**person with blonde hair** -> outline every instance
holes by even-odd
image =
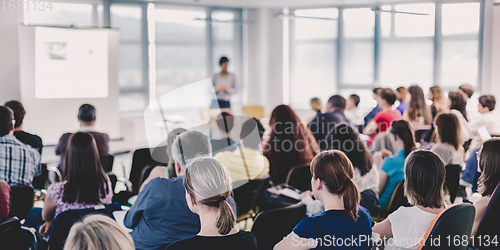
[[[69,233],[68,237],[64,246],[64,250],[136,250],[131,236],[114,220],[104,215],[91,215],[84,218],[84,220],[73,225]]]
[[[321,114],[323,108],[321,99],[320,99],[316,97],[310,100],[310,105],[312,110],[313,110],[317,113]]]
[[[198,214],[201,222],[201,228],[199,232],[196,236],[180,240],[168,245],[167,250],[184,249],[230,249],[257,250],[257,245],[256,240],[251,233],[238,230],[235,226],[236,218],[227,199],[231,195],[232,189],[232,184],[229,172],[222,164],[221,162],[213,158],[203,157],[195,160],[187,166],[184,181],[184,186],[186,190],[186,199],[188,206],[192,212]]]
[[[431,109],[432,117],[434,118],[441,112],[447,111],[449,110],[446,104],[446,99],[444,95],[444,93],[441,87],[437,86],[432,86],[429,90],[428,95],[428,99],[432,101]]]

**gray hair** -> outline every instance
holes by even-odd
[[[172,157],[174,161],[180,165],[183,169],[193,161],[200,157],[212,157],[212,147],[209,138],[205,135],[200,132],[196,131],[188,131],[178,135],[173,142],[172,147]]]

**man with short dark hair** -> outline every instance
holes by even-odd
[[[334,95],[329,98],[327,103],[326,112],[322,114],[318,114],[308,125],[311,132],[314,136],[320,146],[321,141],[323,141],[328,133],[334,128],[338,125],[343,123],[350,124],[344,113],[344,110],[346,106],[346,102],[345,98],[339,95]]]
[[[87,132],[91,134],[96,142],[98,150],[99,155],[107,155],[109,152],[109,142],[110,140],[107,134],[95,131],[96,111],[95,107],[90,104],[84,104],[80,106],[78,113],[78,118],[80,125],[79,131],[83,132]],[[66,133],[61,136],[57,145],[55,149],[56,155],[60,155],[60,167],[64,162],[65,152],[70,137],[73,133]]]
[[[237,149],[237,143],[230,136],[230,132],[232,131],[234,123],[234,116],[227,112],[222,112],[217,118],[216,122],[219,129],[223,135],[223,138],[219,139],[211,139],[212,150],[212,154],[214,155],[221,152],[228,151],[233,151]]]
[[[352,125],[357,126],[362,126],[364,122],[363,116],[359,109],[358,108],[359,102],[360,104],[360,99],[359,95],[355,94],[351,94],[353,95],[350,95],[346,102],[346,106],[345,115]]]
[[[32,186],[33,177],[40,175],[41,172],[40,167],[40,154],[34,149],[22,143],[13,136],[15,122],[13,112],[8,107],[0,106],[0,180],[7,182],[10,186],[23,185],[27,185]]]
[[[401,113],[397,110],[392,108],[397,98],[396,93],[392,89],[388,88],[384,88],[380,93],[380,97],[379,104],[382,109],[382,111],[377,114],[370,122],[365,128],[363,132],[366,135],[370,136],[370,140],[368,144],[370,145],[374,138],[378,133],[386,131],[391,125],[393,121],[402,119]]]
[[[500,116],[494,111],[496,104],[496,100],[495,96],[491,95],[483,95],[479,97],[479,101],[477,106],[478,108],[479,116],[468,124],[469,133],[473,134],[473,142],[480,139],[478,133],[478,128],[485,127],[490,135],[500,136]],[[477,146],[471,143],[471,147]]]
[[[29,145],[38,151],[41,156],[43,146],[42,139],[37,135],[33,134],[23,131],[22,125],[26,112],[22,103],[16,100],[12,100],[5,103],[5,106],[10,108],[14,114],[14,118],[16,121],[14,131],[14,135],[17,139],[25,144]]]
[[[382,88],[378,87],[377,87],[373,89],[373,98],[377,103],[377,104],[370,112],[370,113],[365,116],[364,121],[364,127],[366,127],[370,121],[374,118],[375,115],[379,113],[383,109],[379,106],[380,94]]]

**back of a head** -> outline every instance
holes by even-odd
[[[80,106],[78,113],[78,119],[83,122],[92,122],[96,120],[96,109],[93,105],[89,104],[84,104]]]
[[[330,149],[336,149],[344,152],[349,159],[352,163],[354,167],[358,168],[363,176],[371,170],[373,162],[372,156],[370,152],[367,148],[364,141],[360,139],[358,134],[352,127],[347,124],[340,124],[334,128],[330,134],[326,139],[331,141],[329,141]]]
[[[317,112],[320,112],[322,109],[322,103],[321,99],[320,99],[316,97],[310,100],[311,109]]]
[[[344,110],[346,105],[346,101],[344,97],[340,95],[334,95],[329,98],[328,102],[331,107],[337,109]]]
[[[444,101],[444,93],[441,87],[439,86],[433,86],[429,88],[432,94],[432,100],[433,102],[437,102]]]
[[[167,152],[168,156],[169,164],[174,163],[174,160],[172,156],[172,146],[174,142],[178,135],[187,131],[186,129],[182,128],[177,128],[169,132],[167,140]]]
[[[0,106],[0,137],[4,136],[10,133],[12,126],[12,121],[14,118],[13,113],[10,109],[10,108],[4,106]]]
[[[354,169],[352,163],[342,151],[336,150],[328,150],[320,153],[312,160],[310,168],[313,178],[321,180],[327,188],[328,192],[342,197],[345,211],[355,220],[358,218],[358,207],[360,200],[360,194],[358,189],[352,180],[354,176]]]
[[[460,90],[465,93],[468,97],[469,98],[471,98],[474,93],[474,87],[473,87],[469,84],[463,84],[459,86],[459,90]]]
[[[16,128],[22,125],[26,112],[22,103],[16,100],[12,100],[5,103],[5,106],[10,108],[13,112],[14,113],[15,125]]]
[[[360,96],[356,94],[352,94],[349,96],[349,100],[350,98],[354,103],[357,108],[360,102]]]
[[[300,120],[292,108],[287,105],[286,105],[281,104],[274,108],[271,114],[270,119],[270,123],[271,127],[277,126],[286,123],[295,123],[292,125],[296,127],[297,123],[300,123]]]
[[[438,137],[441,143],[447,143],[453,146],[457,150],[462,146],[461,131],[460,123],[457,116],[453,113],[449,112],[440,113],[435,119],[435,122],[437,127]]]
[[[481,95],[478,100],[480,104],[484,107],[486,107],[490,110],[488,111],[492,111],[495,109],[496,103],[496,99],[494,95]],[[17,124],[17,119],[16,122]]]
[[[191,162],[198,157],[212,157],[212,148],[210,143],[210,139],[205,135],[200,132],[196,131],[188,131],[178,135],[175,139],[172,145],[172,157],[180,166],[184,168]]]
[[[135,250],[133,240],[129,233],[125,232],[117,222],[107,216],[101,215],[91,215],[84,218],[82,222],[78,222],[73,225],[68,235],[68,237],[64,246],[64,250]]]
[[[430,125],[432,122],[432,117],[431,110],[428,108],[425,100],[425,96],[423,91],[422,88],[417,85],[413,85],[408,88],[408,92],[410,93],[411,97],[411,99],[409,104],[408,115],[409,116],[411,120],[413,120],[420,116],[422,116],[425,124]]]
[[[265,131],[265,130],[262,124],[259,120],[255,118],[252,118],[243,123],[240,135],[241,141],[244,146],[249,148],[256,149],[260,149],[262,138]]]
[[[216,220],[216,226],[220,234],[224,235],[228,234],[235,225],[236,219],[230,206],[226,199],[230,196],[232,188],[232,183],[228,169],[222,165],[222,163],[216,159],[204,157],[196,159],[187,166],[184,182],[184,186],[188,194],[198,202],[210,207],[218,208],[218,214]]]
[[[404,145],[404,150],[405,156],[408,156],[412,151],[416,149],[415,141],[412,129],[411,129],[410,125],[407,121],[403,120],[397,120],[392,123],[391,129],[391,133],[396,135],[403,141]]]
[[[233,128],[234,122],[234,116],[231,114],[227,112],[222,112],[217,118],[216,122],[218,127],[222,132],[226,133],[230,133]]]
[[[446,172],[444,164],[441,158],[433,152],[428,150],[418,150],[411,153],[407,158],[405,162],[405,193],[409,201],[414,205],[420,205],[424,207],[435,208],[444,208],[444,199],[443,186],[445,178],[445,172]]]
[[[397,93],[398,98],[397,98],[399,102],[401,102],[405,100],[406,99],[407,89],[405,87],[401,86],[400,88],[399,86],[396,90],[398,94]]]
[[[383,88],[379,87],[377,87],[372,90],[373,94],[380,95]]]
[[[388,104],[392,106],[395,102],[397,98],[395,91],[389,88],[385,88],[381,90],[380,95],[381,98],[387,101]]]
[[[478,156],[479,166],[481,173],[479,180],[479,192],[484,196],[492,195],[495,189],[500,181],[500,142],[500,138],[491,138],[483,143],[482,148]]]
[[[76,202],[90,204],[99,204],[99,197],[104,198],[108,188],[106,176],[102,168],[95,140],[94,139],[91,134],[84,132],[78,132],[70,136],[65,156],[63,176],[68,181],[64,188],[63,197],[63,201],[70,203]]]
[[[450,110],[458,110],[461,114],[462,112],[463,117],[467,120],[466,103],[464,96],[461,93],[457,92],[449,92],[448,95],[448,97],[451,103],[450,108]]]

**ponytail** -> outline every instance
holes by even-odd
[[[358,217],[358,205],[360,202],[360,194],[358,189],[354,182],[350,179],[349,179],[343,184],[346,185],[345,190],[342,195],[344,206],[345,211],[356,221]]]
[[[216,221],[216,227],[218,228],[218,232],[222,235],[226,235],[233,229],[236,219],[231,207],[223,195],[220,197],[225,199],[221,201],[220,200],[218,209],[219,209],[218,215]]]

